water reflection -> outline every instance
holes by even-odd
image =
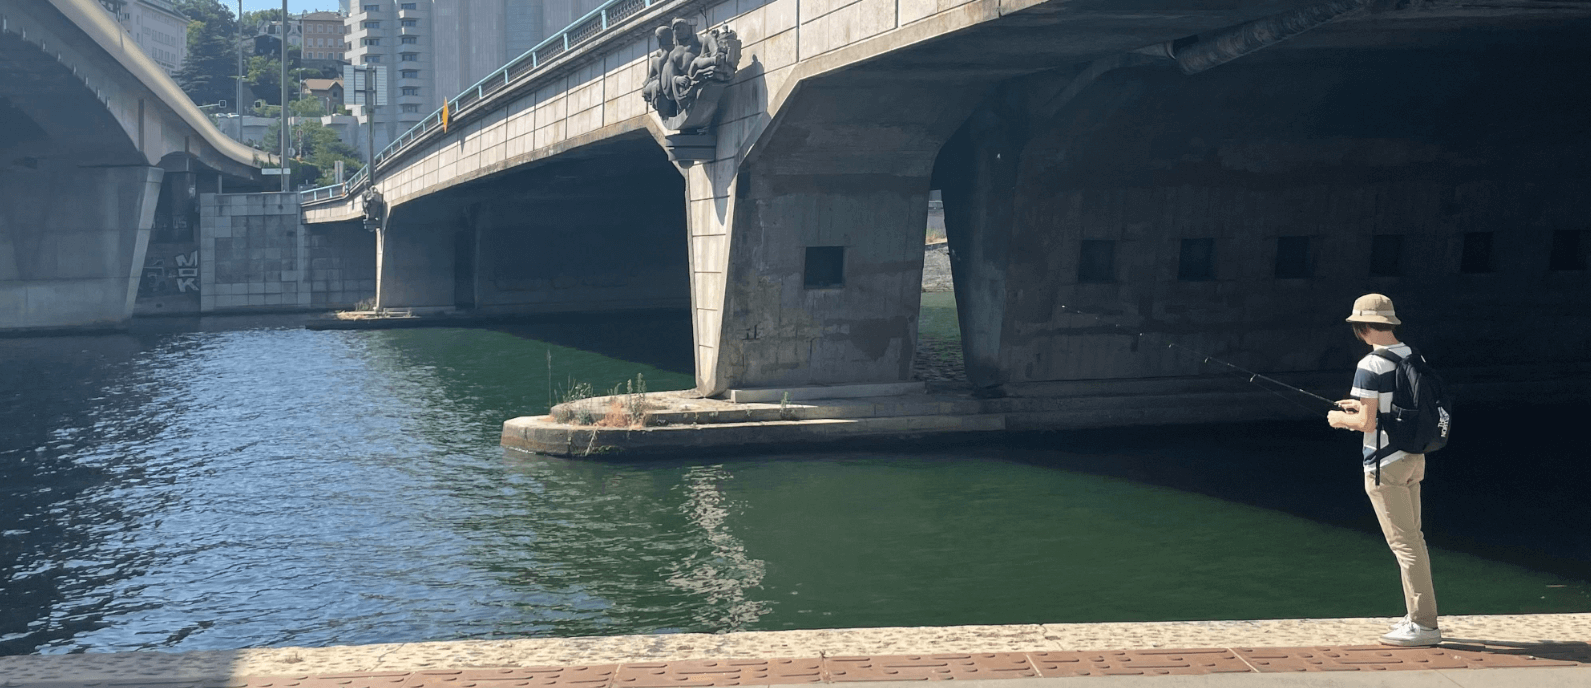
[[[210,332],[145,332],[136,336],[0,341],[0,356],[9,366],[0,393],[0,653],[207,649],[500,637],[896,625],[1378,614],[1397,604],[1390,560],[1349,479],[1338,518],[1325,461],[1341,449],[1330,435],[1276,435],[1271,443],[1234,441],[1233,428],[1048,436],[1032,446],[945,447],[643,462],[564,460],[505,452],[497,445],[502,419],[547,408],[547,353],[553,352],[553,380],[582,379],[602,388],[643,373],[655,389],[688,387],[686,374],[492,329],[330,332],[261,328]],[[1434,553],[1446,612],[1588,611],[1586,583],[1566,569],[1533,570],[1517,565],[1544,551],[1572,559],[1586,550],[1561,545],[1577,531],[1561,527],[1531,541],[1529,552]],[[1542,530],[1584,514],[1574,489],[1546,487],[1524,495],[1475,491],[1431,499],[1433,524],[1485,499]],[[1456,455],[1443,470],[1482,487],[1514,484],[1468,474],[1492,464]],[[1552,469],[1573,479],[1572,451],[1563,450]]]
[[[681,509],[693,525],[700,530],[710,548],[678,562],[671,572],[667,581],[690,595],[700,597],[704,605],[696,615],[697,626],[723,631],[740,631],[751,627],[770,610],[766,602],[747,598],[748,594],[762,585],[766,562],[748,556],[744,547],[728,530],[730,509],[718,484],[731,478],[723,466],[696,466],[688,469],[683,476],[682,488],[688,497]]]

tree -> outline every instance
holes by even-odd
[[[237,23],[231,12],[217,0],[179,0],[176,4],[177,11],[190,19],[187,29],[187,56],[175,79],[195,104],[203,105],[235,100],[236,45]]]
[[[272,105],[279,105],[281,101],[281,65],[276,53],[252,56],[248,63],[248,72],[247,83],[255,98]],[[288,52],[290,80],[297,74],[300,51],[298,47],[289,47]],[[319,73],[312,69],[311,73]]]
[[[292,101],[289,105],[290,112],[295,116],[302,117],[320,117],[328,114],[324,103],[318,98],[311,96]]]
[[[351,174],[363,164],[356,150],[340,139],[335,131],[324,126],[317,119],[301,118],[293,123],[291,130],[291,146],[294,150],[293,159],[303,165],[305,169],[314,169],[319,177],[315,185],[322,186],[335,183],[335,163],[340,160],[344,162],[347,173]],[[280,129],[279,122],[273,122],[266,135],[266,148],[274,149]],[[301,101],[295,101],[290,107],[297,106]],[[299,168],[295,165],[295,176]]]
[[[268,9],[256,11],[244,11],[242,19],[247,35],[259,34],[263,27],[272,22],[280,21],[282,15],[280,9]]]

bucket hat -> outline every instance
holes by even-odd
[[[1393,303],[1391,299],[1384,295],[1372,293],[1362,296],[1355,300],[1352,312],[1346,321],[1400,325],[1401,321],[1396,317]]]

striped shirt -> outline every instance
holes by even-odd
[[[1396,365],[1380,356],[1368,353],[1357,365],[1350,396],[1359,399],[1374,398],[1378,400],[1378,411],[1383,412],[1391,408],[1394,390]],[[1376,432],[1364,432],[1363,456],[1364,470],[1368,473],[1374,471],[1377,463],[1372,458],[1379,448],[1389,444],[1389,438],[1377,422]],[[1412,353],[1412,349],[1403,342],[1388,347],[1374,346],[1376,350],[1387,349],[1392,353],[1406,357]],[[1381,459],[1382,467],[1408,456],[1407,452],[1395,451]]]

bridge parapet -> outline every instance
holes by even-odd
[[[453,128],[455,122],[462,125],[482,115],[482,110],[494,107],[494,97],[508,90],[524,90],[535,87],[536,82],[553,79],[574,62],[609,44],[607,40],[592,41],[601,37],[620,41],[636,32],[640,15],[669,10],[682,10],[692,0],[608,0],[586,15],[451,98],[440,108],[398,137],[373,158],[377,172],[421,143]],[[369,164],[344,183],[302,191],[302,201],[307,205],[347,199],[356,195],[370,184],[370,168]]]

